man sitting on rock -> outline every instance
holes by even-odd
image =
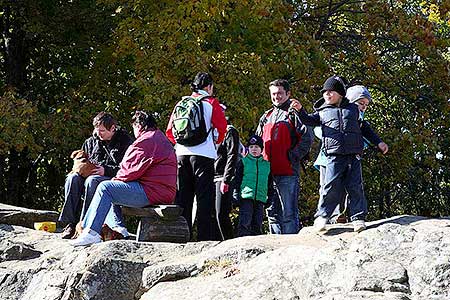
[[[67,224],[62,235],[62,239],[69,239],[73,237],[75,233],[75,226],[83,217],[90,203],[99,183],[105,180],[111,179],[116,174],[119,169],[119,165],[128,147],[132,142],[131,136],[123,130],[119,129],[117,122],[110,113],[100,112],[94,117],[93,122],[94,130],[93,135],[86,140],[83,144],[82,149],[88,156],[89,161],[97,165],[97,168],[86,178],[77,173],[70,173],[65,180],[65,201],[58,221]],[[84,203],[82,207],[82,198],[84,198]]]
[[[90,245],[101,241],[100,232],[104,223],[124,236],[128,236],[128,232],[124,226],[121,211],[117,205],[140,208],[151,205],[166,204],[172,204],[174,200],[176,191],[177,161],[173,147],[166,137],[157,127],[153,116],[142,111],[137,111],[132,118],[133,131],[136,138],[135,142],[128,148],[120,165],[120,169],[113,179],[100,183],[84,218],[82,222],[83,230],[80,236],[70,243],[75,246],[81,246]]]

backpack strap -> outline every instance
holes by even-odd
[[[209,95],[201,95],[197,97],[193,97],[194,98],[198,101],[200,102],[207,98],[211,98],[213,96]],[[206,137],[208,137],[211,132],[212,132],[214,128],[211,122],[209,130],[207,132]],[[205,121],[204,117],[204,113],[203,104],[201,103],[200,107],[203,120],[204,121]],[[216,144],[213,140],[214,147],[215,147],[217,151],[217,148]],[[191,97],[193,96],[189,96]],[[213,139],[214,141],[214,138]]]

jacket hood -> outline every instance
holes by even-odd
[[[325,101],[323,97],[314,103],[313,107],[315,111],[319,111],[325,108],[330,107],[337,107],[334,105],[325,103]],[[345,97],[343,97],[343,98],[339,106],[339,107],[343,107],[349,104],[350,103],[348,99]]]
[[[365,98],[369,100],[369,102],[372,102],[371,94],[370,93],[366,87],[361,85],[356,85],[347,89],[346,97],[348,98],[351,103],[353,103],[359,100],[360,99]]]

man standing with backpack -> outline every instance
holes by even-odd
[[[291,98],[290,85],[288,81],[283,79],[277,79],[269,84],[270,95],[272,102],[272,108],[264,113],[260,119],[256,134],[262,137],[264,143],[263,152],[264,158],[270,162],[271,170],[273,181],[273,192],[269,195],[271,205],[268,209],[268,216],[270,233],[275,234],[296,234],[300,229],[301,225],[299,219],[298,201],[300,186],[300,167],[302,162],[309,152],[312,142],[312,137],[310,131],[307,127],[303,125],[291,107]]]
[[[175,203],[183,207],[183,214],[189,226],[192,239],[192,212],[194,195],[197,201],[197,241],[212,240],[212,214],[214,203],[214,162],[217,156],[216,145],[221,143],[226,133],[227,123],[219,102],[213,95],[213,78],[207,73],[199,72],[191,85],[192,95],[184,97],[176,104],[169,121],[166,132],[167,137],[175,146],[178,164],[178,175],[177,179],[178,191]],[[217,132],[217,139],[215,140],[214,128]]]

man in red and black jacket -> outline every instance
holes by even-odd
[[[227,122],[223,111],[218,100],[213,97],[213,82],[212,78],[208,73],[200,72],[196,76],[191,86],[193,92],[192,96],[197,98],[203,96],[202,101],[203,111],[206,128],[207,136],[205,141],[197,145],[191,146],[184,145],[177,143],[173,133],[173,113],[171,116],[166,131],[166,136],[175,146],[178,164],[178,175],[177,179],[178,189],[175,203],[183,208],[183,215],[188,223],[192,239],[192,212],[194,196],[196,197],[197,203],[197,240],[212,240],[212,214],[214,202],[214,162],[217,157],[216,144],[220,144],[223,140],[225,136],[227,126]],[[215,136],[215,129],[217,132],[217,139]]]
[[[256,134],[262,137],[264,142],[264,158],[270,162],[273,179],[273,193],[269,194],[271,206],[268,209],[269,229],[272,234],[279,234],[298,233],[300,226],[298,206],[298,201],[300,186],[299,182],[301,161],[305,158],[310,150],[312,142],[311,130],[302,124],[298,117],[291,108],[290,89],[290,85],[288,81],[283,79],[277,79],[269,84],[270,95],[272,102],[272,108],[264,113],[260,119]]]

